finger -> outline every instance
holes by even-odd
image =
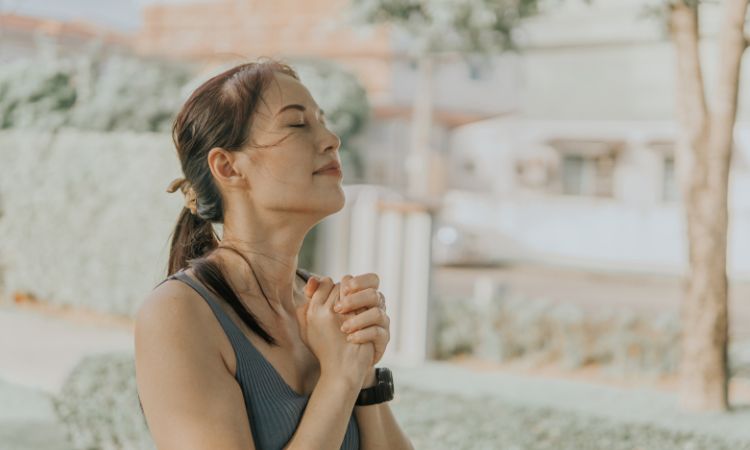
[[[325,302],[325,308],[332,311],[334,305],[338,299],[340,295],[340,283],[336,283],[330,293],[329,296]]]
[[[351,274],[347,274],[342,277],[340,293],[338,301],[336,302],[337,306],[343,299],[345,290],[347,289],[348,284],[353,277]]]
[[[359,343],[374,342],[379,340],[388,342],[389,336],[389,332],[385,328],[378,326],[372,326],[352,333],[347,336],[347,341],[353,343]]]
[[[380,297],[377,290],[373,288],[367,288],[363,290],[349,295],[344,296],[337,306],[340,307],[335,312],[345,313],[360,308],[369,308],[375,306],[379,306],[380,302]]]
[[[344,321],[341,328],[343,332],[349,333],[372,326],[381,326],[385,328],[388,328],[390,322],[389,318],[381,308],[373,307]]]
[[[320,278],[312,276],[308,279],[304,289],[304,294],[309,300],[313,295],[315,291],[320,284]]]
[[[333,280],[329,277],[324,277],[320,280],[320,284],[315,291],[311,299],[311,303],[320,305],[324,305],[334,286]]]
[[[359,275],[355,276],[348,280],[344,287],[345,295],[349,294],[369,288],[378,289],[380,280],[379,277],[376,273],[366,273]]]

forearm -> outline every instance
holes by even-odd
[[[373,405],[355,406],[354,411],[358,423],[362,450],[413,450],[414,448],[409,439],[399,426],[391,410],[388,401]],[[374,385],[376,381],[373,370],[371,375],[369,375],[364,387],[368,387]]]
[[[341,447],[360,387],[340,375],[329,376],[322,374],[310,397],[297,429],[284,450],[311,449],[333,449],[337,450]]]

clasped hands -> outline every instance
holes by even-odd
[[[346,317],[341,327],[341,331],[347,334],[347,340],[352,343],[363,344],[370,342],[374,347],[373,367],[382,357],[390,338],[389,326],[391,321],[386,313],[385,298],[379,290],[379,276],[374,273],[366,273],[358,276],[346,275],[341,279],[340,296],[333,309],[337,313]],[[317,289],[319,278],[312,275],[311,292]]]

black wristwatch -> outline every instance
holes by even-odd
[[[392,374],[388,368],[382,367],[375,368],[376,374],[376,384],[372,387],[361,389],[356,401],[355,405],[360,406],[377,404],[392,400],[394,396],[394,386]]]

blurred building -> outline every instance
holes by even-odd
[[[445,198],[444,220],[482,231],[504,245],[486,246],[485,250],[497,259],[573,266],[594,270],[679,274],[687,267],[687,248],[674,151],[677,134],[675,118],[675,54],[659,19],[642,17],[648,1],[612,0],[605,2],[562,2],[529,21],[521,34],[524,48],[512,62],[520,73],[514,96],[519,99],[516,113],[457,127],[450,132],[450,188]],[[750,109],[748,89],[742,89],[730,188],[731,217],[728,268],[734,278],[750,278]],[[717,5],[704,4],[702,10],[704,75],[710,104],[717,62],[716,35],[719,24]],[[745,63],[741,82],[750,86],[750,74]]]
[[[66,21],[34,17],[10,13],[0,13],[0,64],[22,57],[26,57],[34,55],[42,45],[47,45],[54,49],[61,55],[73,55],[85,50],[95,43],[102,45],[110,51],[127,51],[131,44],[131,38],[125,34],[86,22]]]

